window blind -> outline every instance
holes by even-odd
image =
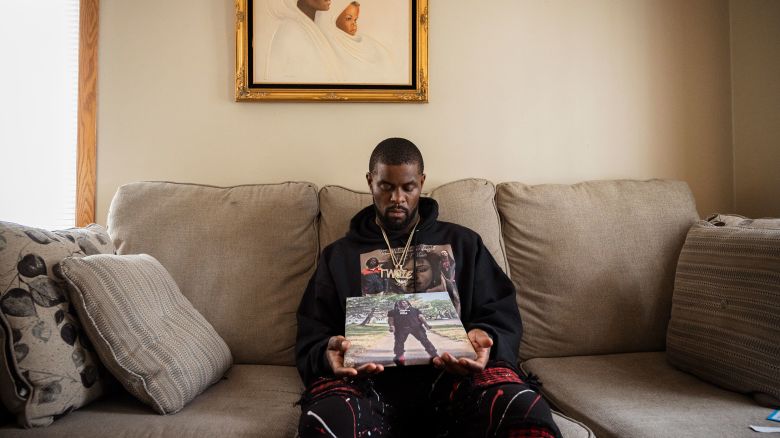
[[[0,46],[4,64],[0,71],[0,220],[15,222],[47,229],[69,228],[75,226],[78,83],[79,17],[79,0],[46,0],[42,1],[4,0],[0,3]]]

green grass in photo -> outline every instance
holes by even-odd
[[[389,331],[387,324],[370,324],[363,326],[356,324],[350,324],[346,326],[346,338],[352,342],[350,349],[353,354],[359,355],[365,352],[368,347],[372,347],[382,336],[386,335]]]
[[[458,324],[447,324],[445,325],[441,325],[433,326],[431,331],[436,333],[451,340],[459,342],[463,340],[465,334],[462,326]]]

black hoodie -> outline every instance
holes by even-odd
[[[454,261],[453,282],[448,282],[448,289],[459,301],[461,319],[466,331],[479,327],[489,334],[494,341],[489,359],[515,364],[522,333],[521,319],[516,305],[514,285],[497,264],[477,233],[465,227],[450,223],[438,221],[438,204],[432,198],[420,198],[419,209],[421,220],[415,231],[412,253],[423,248],[439,250],[445,248],[449,254],[447,258]],[[315,273],[309,282],[297,312],[298,326],[296,349],[296,363],[301,376],[307,386],[318,377],[332,376],[332,372],[325,356],[327,342],[331,336],[344,335],[346,297],[361,296],[366,290],[366,274],[360,272],[368,266],[360,260],[387,248],[380,229],[375,221],[375,209],[372,205],[360,211],[352,220],[348,234],[324,249]],[[409,234],[389,233],[388,237],[393,248],[404,247]],[[415,290],[408,290],[403,293],[422,292]],[[410,287],[417,288],[414,279]]]

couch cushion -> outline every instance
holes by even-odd
[[[672,365],[717,385],[743,393],[757,393],[762,400],[775,399],[771,406],[780,407],[780,308],[780,219],[773,230],[762,223],[755,229],[750,220],[739,222],[746,225],[716,226],[702,220],[691,228],[681,253],[677,269],[671,317],[667,338],[668,359]]]
[[[747,425],[773,425],[765,419],[771,411],[756,406],[749,397],[721,389],[675,369],[668,364],[663,352],[558,358],[538,358],[524,362],[522,368],[539,376],[543,384],[542,391],[547,398],[564,413],[578,419],[590,427],[599,438],[618,437],[653,438],[661,436],[730,438],[755,436]]]
[[[214,437],[293,437],[296,433],[300,409],[293,405],[299,398],[302,387],[296,369],[292,367],[253,365],[236,365],[229,372],[226,378],[215,384],[175,415],[161,416],[156,414],[148,407],[124,392],[94,403],[59,420],[46,429],[46,437],[177,437],[181,436]],[[0,429],[0,435],[7,438],[32,436],[24,430],[8,425]]]
[[[101,400],[56,422],[46,430],[46,436],[52,438],[120,436],[126,438],[141,437],[195,436],[258,437],[271,438],[296,436],[300,408],[294,405],[303,388],[294,367],[248,365],[236,365],[229,372],[226,379],[214,385],[176,415],[168,416],[159,416],[126,393],[117,394],[108,399]],[[593,438],[593,433],[579,422],[554,411],[553,417],[564,438]],[[10,438],[29,437],[34,432],[20,429],[13,425],[0,426],[0,435]]]
[[[333,185],[328,185],[321,188],[319,192],[319,205],[320,209],[319,228],[319,234],[320,250],[337,240],[345,236],[348,230],[351,218],[358,212],[367,206],[373,204],[371,193],[352,190],[341,186]]]
[[[62,263],[62,273],[68,281],[71,301],[102,362],[129,392],[161,414],[176,413],[204,390],[222,378],[232,363],[232,357],[225,343],[206,320],[192,307],[163,266],[150,255],[98,255],[81,258],[67,258]]]
[[[120,254],[147,253],[158,259],[170,273],[183,293],[227,343],[237,363],[279,364],[293,365],[296,330],[296,310],[308,280],[313,272],[317,253],[316,220],[318,209],[316,186],[309,183],[289,183],[222,188],[200,185],[157,182],[141,182],[121,186],[110,205],[108,228]]]
[[[488,249],[502,269],[507,270],[507,264],[500,229],[500,222],[494,201],[495,187],[491,182],[481,179],[465,179],[442,185],[428,194],[439,203],[439,220],[451,222],[470,228],[479,234]],[[321,212],[319,228],[321,249],[343,236],[348,232],[350,219],[358,212],[373,202],[370,193],[351,190],[340,186],[329,185],[322,188],[319,195]]]
[[[454,223],[468,227],[480,235],[485,245],[500,267],[507,273],[509,269],[504,249],[504,242],[501,233],[501,224],[495,201],[496,189],[492,182],[482,179],[464,179],[439,186],[432,191],[431,195],[440,205],[440,220]]]
[[[507,183],[498,185],[497,204],[501,216],[511,275],[518,292],[518,304],[523,318],[524,332],[520,353],[522,358],[569,356],[655,350],[663,350],[670,312],[674,275],[678,255],[688,229],[698,219],[693,199],[687,184],[681,182],[653,180],[649,181],[598,181],[569,185],[546,185],[530,186],[519,183]]]
[[[6,222],[0,222],[0,336],[2,349],[0,353],[0,399],[17,417],[19,424],[27,427],[48,425],[58,416],[90,402],[103,393],[104,384],[98,359],[85,336],[68,300],[59,265],[66,256],[82,257],[86,254],[113,253],[114,248],[105,230],[98,225],[53,232]]]

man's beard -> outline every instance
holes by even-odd
[[[394,210],[402,210],[407,213],[406,217],[403,221],[399,222],[390,221],[386,214],[384,214],[374,205],[376,214],[383,228],[389,231],[400,231],[408,227],[417,215],[418,207],[415,207],[410,213],[408,209],[402,207],[390,207],[385,211]]]

